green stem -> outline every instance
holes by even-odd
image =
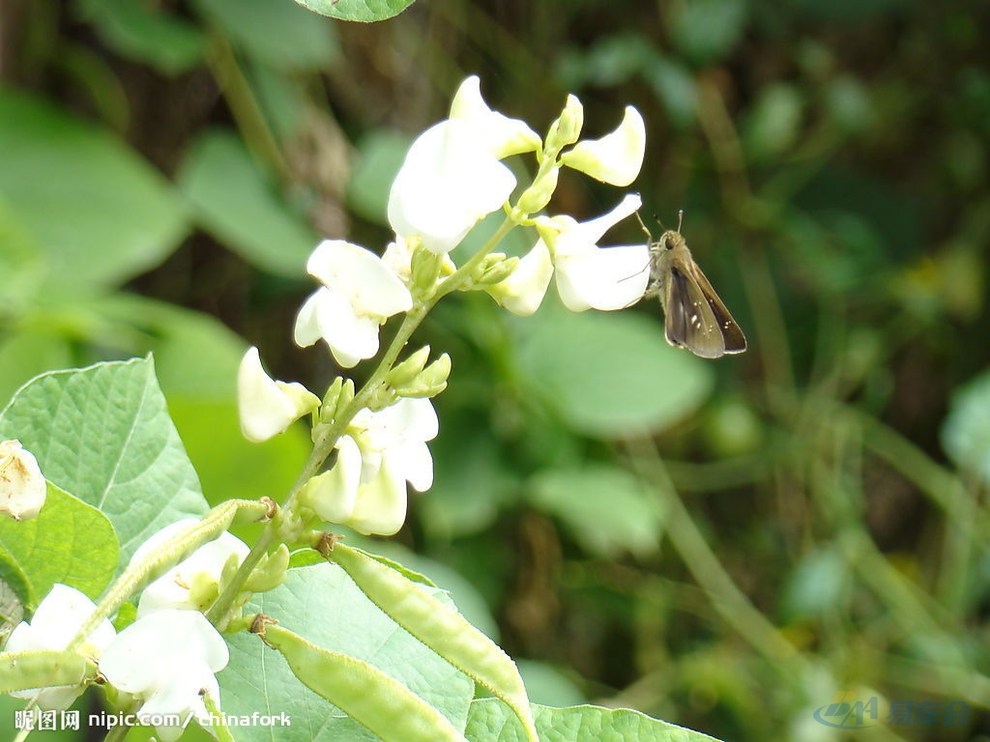
[[[797,681],[806,669],[806,663],[798,651],[752,604],[737,586],[706,542],[702,533],[678,495],[652,442],[645,439],[630,439],[628,443],[633,465],[643,479],[651,483],[666,514],[666,532],[685,565],[711,600],[713,606],[723,619],[757,650]]]
[[[211,35],[210,53],[207,58],[209,66],[223,93],[237,126],[253,156],[261,163],[272,169],[284,185],[292,182],[292,174],[283,156],[278,144],[267,123],[264,115],[247,79],[242,70],[230,45],[218,31]]]

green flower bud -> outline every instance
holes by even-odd
[[[561,149],[578,141],[583,125],[583,107],[579,100],[573,95],[568,95],[566,104],[559,118],[551,124],[547,136],[545,150],[547,155],[555,158],[557,154]]]
[[[284,582],[287,572],[290,555],[289,548],[282,543],[276,551],[265,556],[250,574],[245,583],[245,589],[252,592],[264,592],[275,588]]]
[[[516,206],[517,211],[527,215],[536,213],[542,210],[549,202],[557,185],[559,168],[555,166],[539,177],[521,195]]]
[[[431,296],[442,268],[444,255],[435,253],[419,245],[412,254],[410,272],[413,294],[421,296]]]
[[[509,277],[514,271],[520,260],[518,257],[503,258],[501,261],[490,266],[480,278],[475,282],[480,286],[490,286],[499,283]]]
[[[414,353],[405,360],[397,365],[389,371],[386,377],[386,383],[393,388],[400,388],[411,381],[423,370],[429,357],[430,347],[427,345]]]
[[[417,398],[431,398],[439,394],[446,388],[446,384],[451,368],[451,361],[449,355],[444,353],[422,371],[416,379],[402,390],[402,396]]]
[[[343,377],[336,377],[324,396],[320,409],[320,414],[319,418],[321,422],[328,423],[332,421],[337,409],[337,403],[343,387],[344,381]]]

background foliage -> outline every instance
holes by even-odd
[[[441,117],[459,80],[477,72],[491,106],[543,129],[573,91],[584,101],[588,136],[614,128],[626,103],[636,104],[649,123],[647,161],[636,188],[667,225],[683,207],[688,244],[750,337],[749,353],[710,364],[664,346],[655,305],[617,314],[569,314],[550,303],[533,319],[510,318],[481,296],[441,305],[417,338],[451,353],[455,368],[440,408],[436,487],[412,501],[411,521],[393,543],[373,545],[450,589],[460,609],[520,660],[534,702],[624,705],[729,739],[979,739],[990,731],[988,673],[990,401],[984,284],[990,223],[990,79],[982,37],[990,12],[977,2],[693,0],[677,2],[423,2],[378,25],[337,22],[284,0],[16,0],[0,5],[0,400],[37,372],[153,352],[168,406],[209,501],[285,493],[307,452],[301,429],[257,447],[241,440],[233,401],[234,370],[247,342],[260,346],[274,376],[321,388],[335,373],[327,356],[290,345],[292,315],[310,288],[304,260],[320,236],[343,236],[380,250],[389,237],[383,211],[389,183],[412,136]],[[934,718],[844,732],[818,723],[813,713],[839,698],[866,700],[879,698],[881,721],[898,705],[964,701],[965,719]],[[619,197],[575,177],[561,182],[553,209],[580,217],[601,214]],[[636,226],[626,225],[615,243],[640,241]]]

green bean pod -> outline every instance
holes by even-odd
[[[341,567],[373,603],[416,638],[509,706],[520,720],[530,742],[539,742],[525,687],[515,665],[505,652],[488,637],[472,625],[454,608],[438,600],[421,587],[361,550],[335,543],[327,557]]]
[[[282,653],[296,677],[312,690],[387,742],[464,742],[465,738],[446,717],[400,682],[371,664],[345,654],[323,648],[276,624],[267,624],[260,632],[265,642]]]

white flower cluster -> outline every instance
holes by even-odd
[[[101,674],[119,691],[134,696],[139,717],[175,714],[184,719],[210,720],[203,696],[220,705],[220,690],[215,674],[226,666],[229,658],[226,641],[201,612],[217,597],[222,572],[240,564],[249,551],[245,544],[227,532],[220,537],[201,546],[194,553],[147,586],[140,596],[136,620],[117,634],[108,619],[103,620],[77,651],[97,662]],[[57,583],[39,605],[30,622],[21,622],[12,632],[3,651],[11,652],[42,649],[63,650],[97,608],[88,597],[76,589]],[[33,698],[42,709],[66,709],[85,689],[78,685],[16,691],[10,695],[20,698]],[[132,556],[131,565],[140,562],[199,521],[188,519],[173,523],[150,537]],[[162,741],[169,742],[182,736],[183,727],[162,725],[155,730]]]
[[[636,108],[628,107],[619,128],[601,139],[579,141],[584,109],[573,95],[545,141],[523,122],[492,110],[481,97],[479,78],[471,76],[462,83],[454,97],[448,118],[427,130],[413,142],[391,188],[387,212],[396,237],[381,257],[361,246],[342,240],[324,240],[311,255],[306,269],[321,285],[303,304],[295,324],[294,341],[305,348],[322,340],[340,367],[349,368],[379,353],[379,328],[392,316],[412,310],[419,296],[427,295],[458,270],[448,255],[483,217],[504,208],[517,223],[535,227],[539,238],[525,256],[510,263],[501,256],[488,256],[506,265],[495,280],[481,281],[469,288],[481,288],[510,311],[524,315],[536,312],[554,275],[562,302],[573,311],[622,309],[642,296],[648,279],[649,252],[644,244],[601,248],[597,244],[610,228],[639,209],[640,197],[628,194],[609,214],[582,223],[566,215],[537,215],[549,202],[561,167],[570,167],[612,185],[626,186],[638,175],[645,151],[645,125]],[[409,399],[400,392],[389,408],[359,411],[335,443],[335,466],[313,478],[302,490],[299,499],[325,521],[347,525],[365,534],[391,535],[401,527],[406,515],[406,482],[421,492],[432,484],[432,461],[426,443],[437,434],[437,418],[428,398]],[[263,370],[256,348],[251,348],[243,358],[237,382],[242,429],[247,438],[258,443],[282,432],[297,419],[320,408],[321,400],[299,384],[273,380]],[[511,209],[507,203],[518,183],[504,158],[534,152],[540,169],[534,182]],[[434,267],[423,280],[416,271],[418,252],[432,257],[418,262]]]

